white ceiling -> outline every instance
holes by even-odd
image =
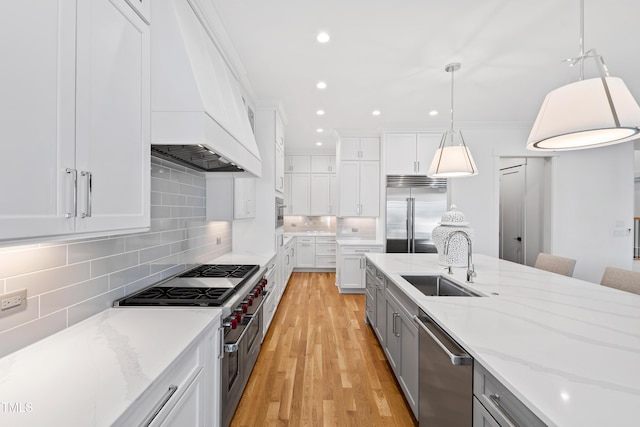
[[[279,100],[284,107],[288,121],[285,134],[287,151],[313,151],[334,150],[336,131],[343,136],[349,132],[400,129],[421,129],[446,130],[449,122],[451,74],[444,71],[445,64],[459,61],[463,66],[455,75],[455,126],[464,130],[465,126],[508,125],[531,126],[545,95],[554,88],[578,80],[578,67],[571,68],[561,60],[579,53],[579,0],[291,0],[213,0],[246,73],[242,80],[249,81],[258,100]],[[640,11],[640,0],[585,0],[585,49],[596,48],[603,57],[612,76],[621,77],[640,101],[640,40],[637,22]],[[314,39],[319,31],[328,31],[332,40],[323,46]],[[586,78],[597,76],[592,59],[585,66]],[[326,81],[328,88],[321,92],[314,87],[319,80]],[[322,118],[314,114],[319,108],[327,112]],[[376,118],[370,114],[375,108],[383,113]],[[432,117],[427,114],[435,108],[440,115]],[[320,135],[315,132],[320,127],[326,131]]]

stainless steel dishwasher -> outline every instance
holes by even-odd
[[[413,317],[420,328],[419,345],[419,423],[420,427],[472,427],[473,390],[473,358],[469,355],[421,309],[418,316]]]

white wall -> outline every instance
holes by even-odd
[[[605,266],[610,265],[631,270],[632,236],[615,237],[614,230],[621,220],[622,228],[632,228],[634,187],[633,180],[633,144],[629,143],[589,150],[550,153],[529,151],[524,148],[530,128],[474,129],[463,129],[465,139],[471,150],[479,171],[478,176],[451,180],[450,200],[464,213],[474,229],[474,252],[498,257],[499,191],[498,158],[502,156],[553,156],[552,179],[552,253],[577,259],[574,277],[594,282],[599,282]]]

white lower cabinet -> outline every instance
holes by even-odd
[[[315,268],[315,237],[308,237],[298,236],[296,239],[296,246],[297,250],[296,257],[296,268]]]
[[[346,245],[342,244],[338,246],[338,254],[336,276],[337,283],[341,292],[364,292],[365,284],[365,268],[366,266],[365,253],[382,253],[382,245]]]
[[[220,370],[221,366],[219,357],[220,347],[220,331],[213,326],[194,341],[152,384],[127,410],[113,425],[122,426],[140,425],[180,427],[185,426],[207,427],[220,425]]]

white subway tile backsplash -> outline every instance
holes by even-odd
[[[0,277],[4,278],[24,274],[34,271],[47,269],[62,266],[67,263],[67,245],[57,245],[42,248],[38,247],[37,248],[29,247],[25,249],[18,247],[13,251],[7,251],[0,254]]]
[[[0,356],[7,354],[111,307],[115,300],[178,273],[195,264],[209,261],[231,250],[232,230],[230,222],[206,222],[205,217],[206,180],[204,174],[152,157],[151,162],[151,232],[100,238],[77,238],[64,242],[56,241],[0,248],[0,293],[26,288],[28,296],[26,309],[0,319],[0,343]],[[221,238],[221,244],[216,243],[217,238]]]
[[[160,259],[170,255],[171,253],[171,244],[165,244],[165,245],[153,247],[154,248],[145,249],[140,251],[140,263],[146,263]]]
[[[2,332],[19,326],[39,318],[40,309],[39,308],[39,296],[28,297],[26,307],[12,315],[4,317],[0,323],[0,338],[3,337]],[[4,348],[0,345],[0,349]]]
[[[67,327],[67,312],[63,310],[21,325],[15,328],[0,333],[0,339],[3,344],[0,348],[0,358],[30,344],[64,329]]]
[[[68,245],[68,263],[71,264],[121,253],[125,251],[125,238],[111,238],[71,244]]]
[[[45,316],[51,313],[61,310],[78,303],[92,298],[96,295],[100,295],[109,291],[109,280],[108,276],[103,276],[98,278],[60,289],[56,291],[44,294],[40,296],[40,315]]]
[[[68,326],[71,326],[108,308],[112,307],[114,301],[125,296],[124,288],[120,288],[113,291],[96,296],[81,303],[75,305],[68,308]]]
[[[150,264],[142,264],[133,267],[110,274],[109,275],[109,289],[115,289],[136,281],[148,276],[152,273]]]
[[[94,260],[91,261],[91,277],[97,277],[121,270],[129,268],[139,264],[139,252],[136,251],[130,252]]]
[[[6,279],[8,292],[26,288],[28,291],[28,297],[37,295],[55,290],[79,282],[87,280],[91,277],[90,261],[84,262],[46,270],[38,271],[32,273]]]

